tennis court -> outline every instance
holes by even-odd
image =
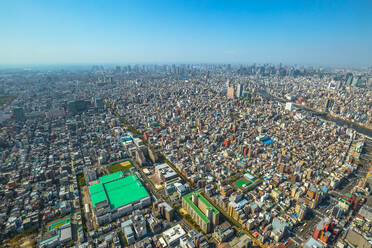
[[[47,229],[48,231],[52,231],[66,224],[70,223],[70,217],[66,216],[66,217],[59,219],[53,221],[48,224]]]

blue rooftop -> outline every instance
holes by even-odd
[[[274,142],[274,141],[270,139],[263,142],[265,143],[263,144],[268,145]]]

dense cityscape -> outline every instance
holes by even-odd
[[[279,64],[122,64],[63,68],[42,68],[0,69],[0,247],[108,247],[161,248],[172,247],[189,248],[304,247],[372,247],[372,68],[322,67]]]

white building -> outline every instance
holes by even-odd
[[[287,102],[285,108],[285,110],[289,111],[293,111],[294,106],[292,102]]]
[[[185,231],[180,224],[177,225],[163,232],[162,236],[168,245],[170,247],[174,247],[178,245],[180,241],[180,239],[186,235],[186,233]]]

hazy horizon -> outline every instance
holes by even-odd
[[[234,1],[225,2],[219,1],[127,1],[33,1],[15,0],[0,2],[0,67],[62,65],[125,64],[187,64],[194,63],[218,64],[222,63],[241,64],[259,63],[324,66],[348,66],[363,67],[372,65],[372,1],[266,1],[262,2]]]
[[[283,63],[263,63],[254,62],[246,63],[233,63],[225,62],[227,63],[199,62],[166,62],[160,63],[142,62],[134,63],[136,62],[120,63],[102,63],[96,62],[98,63],[51,63],[29,64],[0,64],[0,70],[14,70],[14,69],[18,70],[34,69],[32,70],[42,69],[40,70],[49,69],[90,69],[94,66],[102,66],[105,68],[114,68],[117,66],[125,66],[129,65],[133,66],[138,65],[140,66],[145,65],[160,65],[158,66],[167,65],[222,65],[243,66],[252,66],[254,63],[258,66],[268,65],[277,66],[281,65],[285,67],[302,67],[307,68],[311,67],[316,68],[323,68],[356,69],[371,68],[372,66],[366,65],[346,65],[338,64],[340,65],[326,64],[321,65],[319,64]]]

